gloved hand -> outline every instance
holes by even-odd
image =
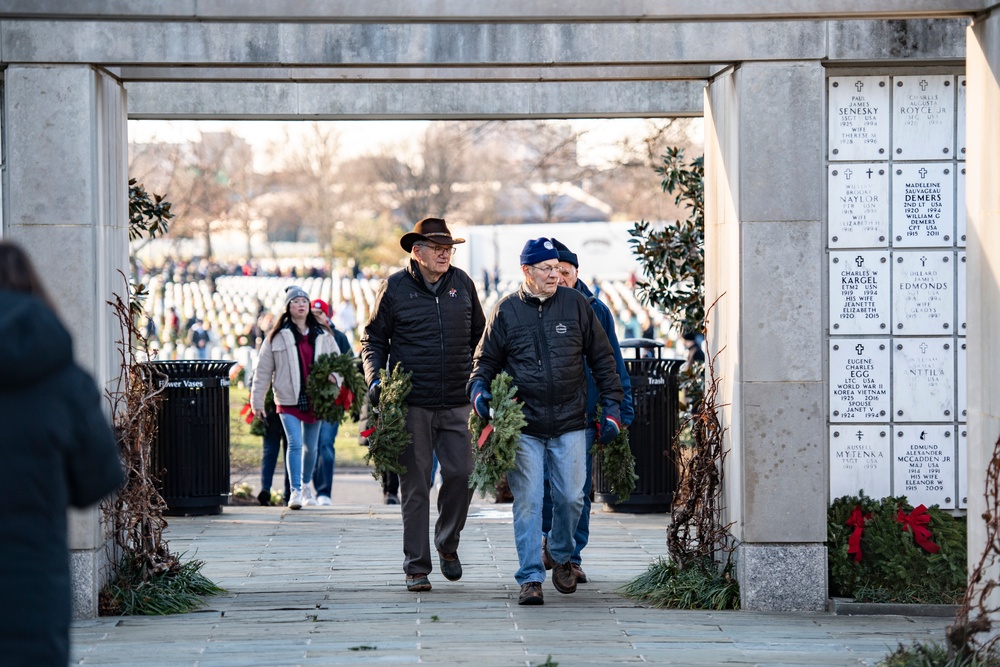
[[[601,445],[605,445],[609,444],[615,440],[621,430],[621,426],[617,418],[604,414],[598,425],[598,430],[597,437],[598,441]]]
[[[470,398],[475,412],[480,418],[488,420],[490,416],[489,407],[489,401],[493,398],[491,394],[484,383],[480,382],[475,382],[472,386],[470,394]]]
[[[381,383],[379,378],[373,381],[368,390],[368,394],[371,405],[374,409],[378,407],[381,392]]]

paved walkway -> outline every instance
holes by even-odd
[[[665,552],[665,516],[595,512],[584,566],[591,580],[572,595],[561,595],[546,581],[544,607],[518,607],[510,506],[475,499],[460,550],[466,576],[454,583],[432,573],[432,592],[407,593],[401,570],[401,524],[398,506],[381,505],[381,492],[369,475],[337,475],[333,506],[296,511],[255,506],[227,507],[221,516],[171,518],[168,536],[171,549],[205,561],[204,573],[229,592],[211,599],[198,613],[161,617],[115,617],[74,623],[72,664],[95,665],[182,665],[205,666],[411,664],[498,666],[557,664],[561,666],[651,663],[661,665],[875,665],[902,641],[940,639],[950,619],[894,616],[850,617],[811,613],[787,613],[676,611],[645,608],[613,592]],[[355,499],[371,493],[371,502],[338,503],[336,488]]]

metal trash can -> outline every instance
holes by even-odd
[[[642,338],[621,340],[620,344],[632,385],[632,394],[635,417],[629,429],[630,445],[635,460],[636,488],[627,501],[620,503],[601,473],[599,457],[594,460],[595,484],[595,500],[604,504],[606,510],[640,513],[665,512],[670,510],[678,479],[678,472],[672,449],[672,442],[679,428],[679,372],[685,361],[681,359],[661,359],[663,342]],[[629,359],[629,350],[634,351],[634,357]]]
[[[198,361],[153,361],[143,364],[154,368],[156,386],[166,385],[157,420],[157,433],[152,452],[153,464],[160,477],[158,488],[168,507],[166,515],[200,515],[221,513],[223,505],[228,504],[230,489],[229,370],[236,362],[216,360]]]

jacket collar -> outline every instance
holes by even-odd
[[[431,292],[427,287],[423,276],[419,269],[419,265],[415,260],[411,258],[405,270],[409,275],[413,281],[417,283],[420,288],[428,292]],[[446,281],[450,279],[455,270],[455,266],[449,266],[449,268],[442,276],[439,280],[439,285],[444,285]]]

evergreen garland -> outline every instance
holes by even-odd
[[[521,404],[516,399],[517,386],[512,384],[512,378],[504,371],[493,379],[490,390],[494,397],[488,403],[493,412],[492,420],[481,419],[473,410],[470,415],[469,424],[475,463],[474,469],[469,478],[469,487],[479,491],[482,497],[496,489],[498,483],[510,470],[514,469],[521,431],[526,424]],[[479,441],[488,424],[492,425],[492,430],[487,433],[485,441],[480,446]]]
[[[630,447],[628,428],[623,426],[614,440],[607,445],[601,445],[596,438],[589,452],[595,457],[599,456],[602,476],[607,482],[612,493],[617,496],[617,504],[627,501],[635,488],[635,483],[638,477],[635,471],[635,459]],[[598,404],[597,409],[597,419],[600,424],[602,409]]]
[[[252,409],[249,402],[244,407],[240,414],[246,415],[246,420],[250,427],[249,431],[253,435],[263,437],[267,431],[267,425],[265,420],[258,414],[251,414]],[[265,404],[264,409],[266,414],[271,414],[277,409],[274,401],[273,388],[269,388],[265,397]]]
[[[400,455],[412,441],[412,437],[405,427],[408,408],[405,401],[412,388],[411,373],[402,371],[398,363],[390,374],[384,369],[380,369],[379,374],[382,386],[376,417],[374,430],[368,437],[368,450],[364,459],[373,466],[372,475],[377,480],[381,480],[383,473],[392,472],[402,475],[406,473],[406,468],[400,464],[398,460]]]
[[[315,359],[307,378],[306,393],[313,412],[317,418],[331,423],[346,422],[349,414],[351,421],[359,421],[361,400],[355,400],[367,390],[366,385],[357,365],[357,358],[349,354],[324,354]],[[343,382],[340,386],[328,380],[330,373],[337,373],[343,377]]]

